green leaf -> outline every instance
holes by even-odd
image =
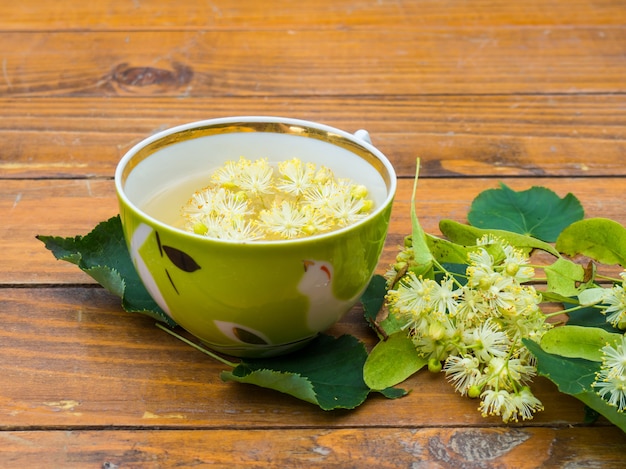
[[[404,324],[399,321],[394,315],[390,315],[384,305],[385,296],[387,292],[386,279],[379,275],[374,275],[368,286],[362,296],[361,301],[364,311],[364,316],[369,325],[377,334],[380,339],[385,339],[390,335],[400,330]]]
[[[388,314],[379,324],[380,328],[384,331],[385,337],[389,337],[389,336],[398,332],[402,330],[406,323],[405,321],[401,321],[396,315],[392,314]]]
[[[541,347],[545,352],[571,358],[581,358],[592,361],[601,362],[602,358],[601,348],[608,344],[612,344],[621,339],[621,334],[610,333],[603,329],[591,327],[585,327],[574,325],[567,325],[560,327],[556,327],[546,332],[542,337],[540,343]]]
[[[578,297],[580,305],[587,306],[595,305],[601,303],[604,299],[608,290],[602,287],[595,287],[586,289],[579,293]]]
[[[340,408],[352,409],[364,402],[371,390],[363,380],[363,369],[367,356],[364,344],[348,334],[337,338],[321,334],[316,340],[301,350],[285,356],[267,359],[246,359],[231,371],[221,372],[222,380],[251,384],[279,391],[317,405],[324,410],[331,410]],[[384,390],[383,394],[397,397],[402,392]]]
[[[257,369],[252,371],[247,369],[240,368],[240,365],[232,371],[223,371],[220,375],[224,381],[235,381],[241,383],[254,385],[274,390],[288,394],[310,403],[319,405],[312,383],[307,379],[298,374],[289,372],[279,372],[269,369]]]
[[[623,412],[617,412],[616,407],[609,405],[608,402],[601,397],[594,391],[585,391],[574,396],[590,408],[602,415],[624,432],[626,432],[626,414]]]
[[[620,333],[624,333],[606,321],[606,316],[600,313],[599,309],[592,306],[588,306],[567,313],[569,318],[567,322],[568,325],[575,325],[589,327],[600,328],[609,332]],[[575,306],[566,302],[565,302],[563,306],[567,307]]]
[[[107,290],[117,296],[123,299],[126,283],[122,276],[116,270],[101,266],[94,266],[94,267],[82,269],[102,286]]]
[[[560,391],[572,395],[591,390],[591,385],[594,381],[596,372],[600,370],[600,363],[595,361],[588,360],[580,358],[564,357],[560,355],[545,352],[540,345],[529,339],[522,339],[527,348],[537,359],[537,369],[539,374],[548,378],[558,386]]]
[[[427,358],[420,356],[410,338],[403,331],[391,335],[384,341],[379,342],[373,349],[365,362],[364,371],[364,381],[371,389],[378,390],[392,387],[408,378],[427,364]]]
[[[533,249],[538,249],[550,253],[556,257],[560,257],[560,253],[551,245],[533,237],[520,234],[509,231],[494,229],[483,229],[461,223],[447,219],[442,219],[439,224],[440,231],[451,241],[466,246],[472,246],[476,245],[476,240],[487,234],[491,234],[504,240],[513,246],[529,251]]]
[[[377,391],[385,397],[389,399],[395,399],[406,396],[408,393],[408,391],[404,389],[398,388],[391,387],[380,390]]]
[[[585,282],[585,271],[582,266],[564,258],[559,258],[552,264],[543,268],[547,278],[547,291],[559,294],[565,296],[576,296],[588,286],[594,280],[592,279]]]
[[[440,238],[427,234],[426,239],[429,249],[433,256],[439,263],[462,264],[467,264],[469,252],[475,249],[452,242],[449,240]],[[474,245],[476,240],[474,240]]]
[[[547,378],[557,385],[560,392],[571,395],[602,415],[626,433],[626,414],[617,412],[616,407],[611,406],[594,391],[591,385],[594,381],[596,372],[600,370],[600,363],[579,358],[569,358],[547,353],[534,341],[527,339],[522,340],[530,352],[536,357],[538,374]]]
[[[387,291],[386,284],[386,279],[380,275],[374,275],[370,281],[366,289],[360,299],[364,312],[364,316],[367,322],[376,330],[375,324],[377,320],[377,317],[384,303],[385,297]]]
[[[612,265],[617,264],[626,268],[626,228],[617,222],[609,219],[601,218],[590,218],[573,223],[563,231],[556,241],[556,249],[570,256],[581,254],[592,258],[601,263]]]
[[[177,324],[156,304],[143,285],[134,267],[125,242],[120,217],[116,216],[99,224],[87,235],[66,238],[40,235],[36,236],[53,254],[57,259],[69,262],[76,265],[112,293],[122,298],[122,307],[128,312],[135,312],[145,314],[157,320],[164,322],[173,327]]]
[[[433,257],[429,249],[426,239],[426,235],[420,224],[417,216],[415,203],[417,188],[417,183],[419,178],[420,160],[418,157],[416,165],[416,171],[413,188],[411,202],[412,241],[412,245],[414,257],[414,266],[411,270],[417,275],[422,275],[425,277],[432,277],[433,261]]]
[[[546,187],[533,187],[524,191],[517,192],[500,182],[500,189],[491,189],[483,191],[474,200],[468,215],[468,220],[471,225],[486,229],[500,229],[534,237],[547,242],[554,242],[563,229],[572,223],[583,218],[584,212],[579,200],[571,193],[562,198]]]

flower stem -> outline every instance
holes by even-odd
[[[596,273],[595,278],[597,279],[601,279],[610,281],[614,283],[620,283],[624,280],[613,277]]]
[[[237,364],[229,361],[206,349],[195,343],[185,338],[171,330],[162,325],[158,323],[155,323],[156,326],[164,331],[196,349],[201,352],[222,363],[233,368],[237,366]]]
[[[453,283],[458,286],[457,287],[461,288],[464,286],[456,279],[455,275],[451,275],[449,271],[440,263],[433,257],[433,263],[441,272],[442,273],[452,278]],[[458,275],[466,278],[468,277],[466,276],[462,275]]]
[[[551,313],[545,314],[546,318],[548,318],[562,314],[567,314],[587,307],[591,305],[578,305],[573,307],[565,309]],[[597,309],[603,309],[601,308],[597,307],[599,308]],[[596,305],[592,305],[590,306],[594,306]]]

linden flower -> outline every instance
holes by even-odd
[[[324,213],[331,218],[336,219],[340,226],[347,226],[356,222],[366,216],[366,212],[371,208],[366,205],[363,199],[354,199],[350,193],[343,193],[342,194],[332,199],[327,206]]]
[[[242,190],[247,191],[253,194],[268,194],[273,192],[272,181],[273,169],[269,164],[266,159],[255,160],[254,163],[247,162],[242,165],[241,172],[238,179],[235,182]]]
[[[304,163],[296,157],[291,160],[279,163],[278,168],[281,175],[281,179],[277,186],[277,188],[295,196],[299,196],[303,194],[314,187],[315,183],[314,179],[316,171],[315,165],[311,163]]]
[[[479,366],[479,362],[477,358],[469,355],[465,356],[451,355],[446,360],[443,369],[449,381],[454,384],[455,390],[462,395],[466,395],[470,388],[479,384],[481,377],[481,370]]]
[[[517,393],[513,395],[513,402],[516,409],[516,414],[509,417],[518,422],[518,415],[524,420],[528,420],[533,418],[533,414],[538,411],[543,410],[544,408],[540,400],[535,397],[527,386],[525,386]]]
[[[449,316],[445,314],[439,314],[434,312],[423,318],[427,326],[420,331],[414,334],[411,338],[416,348],[421,355],[440,362],[444,360],[453,353],[457,353],[455,342],[455,338],[459,335],[456,326]]]
[[[222,225],[224,230],[219,237],[223,239],[237,240],[242,241],[247,241],[259,239],[263,237],[263,233],[258,228],[254,226],[248,221],[240,217],[228,217],[227,221]]]
[[[313,235],[324,232],[328,231],[332,228],[333,222],[324,215],[318,211],[309,206],[305,206],[304,213],[306,217],[306,222],[302,228],[302,232],[306,235]]]
[[[623,412],[626,407],[626,336],[622,336],[621,340],[615,345],[606,345],[600,350],[603,352],[602,363],[592,387],[596,388],[598,394],[607,401],[611,405],[617,407],[618,412]]]
[[[368,192],[366,187],[346,179],[337,179],[328,167],[317,168],[314,163],[305,163],[296,158],[281,162],[274,166],[265,159],[251,161],[241,157],[238,162],[228,161],[211,175],[209,185],[195,192],[181,210],[185,230],[204,236],[241,241],[293,239],[323,233],[355,223],[367,215],[374,207],[373,201],[367,199]]]
[[[432,309],[430,302],[430,294],[436,284],[434,280],[417,277],[413,272],[409,272],[399,285],[397,289],[388,291],[388,298],[397,314],[404,315],[420,315],[424,312],[428,312]]]
[[[481,394],[481,402],[479,409],[484,417],[491,415],[496,415],[500,416],[504,413],[508,415],[512,414],[514,407],[512,397],[508,391],[502,390],[497,391],[493,389],[488,389]]]
[[[447,312],[453,316],[456,312],[458,307],[457,298],[458,297],[457,292],[454,287],[454,281],[452,277],[449,277],[441,281],[441,283],[433,282],[432,290],[429,297],[431,308],[437,311]]]
[[[469,252],[465,275],[448,273],[442,265],[436,265],[438,280],[417,276],[412,270],[412,239],[406,239],[405,244],[387,278],[388,285],[387,304],[390,313],[400,321],[419,354],[428,359],[428,366],[431,371],[443,370],[448,380],[460,394],[481,399],[480,410],[484,416],[497,415],[505,421],[532,418],[533,413],[543,409],[540,401],[533,396],[526,384],[537,374],[533,357],[523,343],[521,338],[528,337],[538,341],[549,327],[539,307],[541,296],[532,286],[520,283],[532,279],[534,272],[528,265],[529,259],[523,251],[514,249],[505,241],[490,235],[477,240],[476,248]],[[433,361],[444,362],[443,366],[437,366]]]
[[[343,197],[343,191],[334,181],[326,182],[311,188],[303,195],[303,197],[306,203],[313,208],[321,210],[327,209],[332,201],[339,197]]]
[[[626,272],[623,272],[619,275],[622,277],[623,281],[621,285],[616,285],[606,291],[604,297],[604,302],[607,306],[603,313],[607,314],[606,321],[610,323],[615,327],[622,329],[626,329]]]
[[[240,177],[242,166],[246,164],[240,160],[239,163],[232,161],[228,161],[221,167],[213,173],[212,178],[219,186],[227,188],[232,189],[237,187],[237,183]]]
[[[481,324],[484,318],[491,316],[491,307],[489,303],[485,301],[484,295],[479,291],[465,285],[460,290],[460,294],[456,312],[457,318],[469,327]]]
[[[502,272],[506,275],[513,277],[520,282],[528,281],[534,277],[534,269],[526,264],[530,262],[528,258],[522,251],[511,246],[509,245],[502,247],[506,258],[503,262],[503,267]]]
[[[465,332],[464,337],[466,342],[477,358],[484,362],[488,362],[493,357],[506,357],[510,342],[506,334],[500,329],[496,323],[489,319],[477,327]]]
[[[541,402],[533,395],[527,387],[523,387],[519,392],[512,393],[506,390],[487,390],[481,396],[482,401],[479,407],[479,409],[484,417],[491,415],[501,416],[505,423],[512,421],[518,421],[520,417],[524,420],[532,419],[533,413],[543,409]]]
[[[601,372],[596,381],[592,386],[597,389],[597,394],[607,401],[609,405],[616,407],[618,412],[623,412],[626,407],[626,376],[604,376]]]
[[[194,193],[191,199],[183,210],[186,215],[192,219],[199,218],[206,215],[210,215],[214,210],[214,192],[211,190],[201,190]]]
[[[259,215],[259,226],[263,229],[270,233],[278,235],[285,239],[294,238],[301,234],[306,226],[308,217],[305,213],[300,211],[293,203],[284,201],[279,205],[275,205],[269,210],[262,211]]]
[[[611,376],[617,376],[626,375],[626,336],[622,336],[621,342],[614,347],[609,345],[604,346],[601,350],[603,353],[603,364],[607,369],[607,374]]]

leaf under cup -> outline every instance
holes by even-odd
[[[143,285],[134,267],[126,245],[119,215],[99,223],[88,235],[67,238],[41,235],[36,236],[53,254],[57,259],[69,262],[76,265],[83,271],[93,278],[107,290],[121,298],[123,309],[128,312],[135,312],[147,315],[172,327],[176,326],[175,321],[164,312],[151,297]]]
[[[364,344],[350,334],[337,338],[321,335],[305,348],[293,354],[265,359],[246,359],[236,364],[224,359],[174,332],[170,328],[160,327],[167,332],[224,364],[234,368],[230,371],[225,371],[220,375],[224,380],[251,384],[275,390],[317,405],[324,410],[355,408],[363,403],[372,390],[364,382],[363,369],[367,356]],[[116,216],[99,224],[87,235],[67,238],[41,235],[37,236],[58,260],[66,261],[76,265],[110,292],[122,299],[122,306],[125,311],[145,314],[173,328],[177,325],[153,300],[143,285],[134,267],[124,239],[120,217]],[[388,388],[376,391],[388,398],[396,398],[407,394],[403,389]]]
[[[366,384],[363,378],[363,367],[368,356],[363,344],[350,334],[336,338],[326,335],[320,335],[317,339],[300,351],[275,359],[246,359],[231,371],[225,371],[220,374],[223,380],[251,384],[277,390],[314,404],[325,410],[344,409],[352,409],[363,403],[372,390]],[[383,390],[386,397],[400,397],[407,392],[397,389],[392,392],[388,390]]]

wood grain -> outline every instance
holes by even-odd
[[[154,320],[140,315],[122,312],[118,298],[100,288],[3,288],[0,300],[0,323],[5,325],[0,331],[0,429],[29,430],[66,427],[71,428],[115,427],[204,428],[308,428],[501,426],[498,418],[483,418],[477,410],[478,402],[459,396],[441,375],[432,375],[424,370],[401,385],[413,392],[401,399],[391,401],[375,395],[356,411],[323,411],[315,406],[276,392],[241,384],[221,382],[219,372],[228,368],[155,327]],[[577,400],[559,393],[553,384],[542,378],[537,378],[533,390],[546,408],[531,421],[533,426],[581,425],[585,419],[584,406]],[[363,319],[362,312],[357,306],[327,333],[332,335],[351,334],[363,340],[368,348],[374,345],[376,338]],[[600,420],[599,428],[607,427],[606,421]],[[527,426],[521,423],[511,428]]]
[[[391,468],[406,467],[452,468],[509,467],[532,469],[538,467],[583,467],[622,468],[623,460],[618,456],[624,445],[623,435],[613,429],[577,428],[528,428],[510,431],[494,428],[397,428],[367,429],[356,428],[324,430],[314,429],[271,430],[263,429],[244,432],[229,429],[184,431],[152,430],[88,430],[36,432],[5,432],[0,435],[0,447],[4,460],[14,468],[32,464],[34,454],[44,450],[48,467],[61,467],[69,469],[90,467],[108,469],[116,467],[127,468],[213,467],[217,468],[250,467],[332,468],[361,467]]]
[[[297,3],[287,0],[274,0],[269,11],[266,5],[255,0],[240,0],[236,2],[199,2],[192,0],[180,0],[176,2],[165,0],[123,2],[109,0],[87,3],[74,0],[60,0],[52,3],[35,0],[25,0],[18,3],[6,3],[3,7],[4,20],[3,30],[118,30],[131,31],[141,29],[158,30],[185,29],[215,30],[320,29],[366,29],[391,27],[398,29],[426,28],[436,26],[460,27],[471,26],[493,27],[499,24],[518,26],[622,25],[623,10],[619,2],[609,1],[572,0],[566,3],[553,0],[530,0],[520,4],[503,0],[469,3],[463,0],[451,0],[444,2],[436,0],[380,2],[355,2],[351,0],[317,0],[313,2]]]
[[[621,27],[584,27],[576,28],[503,28],[493,29],[460,27],[452,33],[446,29],[335,30],[271,31],[188,32],[161,31],[157,42],[152,32],[138,31],[129,36],[127,32],[58,32],[0,33],[0,42],[13,45],[3,55],[0,95],[17,97],[48,96],[147,96],[162,95],[189,98],[204,96],[247,96],[259,98],[267,96],[374,96],[454,94],[485,94],[624,93],[625,87],[626,61],[613,59],[626,54],[626,33]]]
[[[106,98],[34,98],[26,100],[0,97],[0,135],[3,145],[0,161],[0,178],[41,178],[112,177],[117,163],[123,154],[142,139],[160,130],[192,121],[235,115],[285,115],[324,123],[352,132],[363,127],[369,131],[375,145],[389,157],[400,177],[412,177],[415,173],[415,157],[421,157],[423,166],[422,177],[583,176],[614,176],[626,174],[622,160],[626,154],[626,95],[543,95],[535,96],[502,95],[498,96],[409,96],[384,98],[310,97],[246,99],[232,97],[180,99],[159,96],[148,99],[142,97]]]

